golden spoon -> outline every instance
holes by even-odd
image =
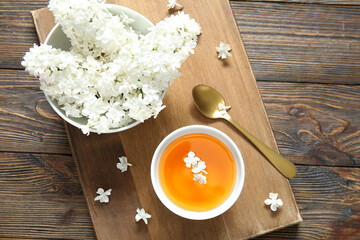
[[[224,99],[218,91],[213,88],[209,86],[200,84],[194,87],[192,91],[193,98],[197,107],[202,114],[211,119],[222,118],[228,121],[235,127],[256,146],[281,173],[288,178],[295,177],[297,170],[294,164],[270,148],[261,141],[255,137],[236,122],[226,113],[224,114],[219,111],[219,103],[225,104]]]

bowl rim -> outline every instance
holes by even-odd
[[[175,130],[165,137],[158,146],[155,151],[152,159],[150,172],[152,185],[157,196],[162,203],[172,212],[181,217],[193,220],[204,220],[216,217],[222,214],[232,207],[239,197],[243,189],[245,178],[245,168],[242,156],[237,146],[230,137],[223,132],[213,127],[202,125],[189,125]],[[180,137],[192,133],[200,133],[207,134],[216,138],[225,144],[231,152],[235,160],[237,171],[237,175],[234,186],[232,191],[226,200],[218,206],[211,210],[198,212],[194,211],[186,210],[178,206],[169,199],[164,192],[160,184],[158,170],[160,159],[164,151],[172,142]]]
[[[81,129],[82,127],[86,126],[86,125],[79,123],[74,120],[70,118],[58,108],[55,104],[54,100],[51,99],[48,95],[43,92],[45,96],[46,99],[52,108],[63,120],[76,127]],[[106,3],[108,9],[111,9],[116,8],[116,9],[124,12],[125,13],[130,13],[135,15],[151,26],[155,26],[154,25],[151,21],[141,14],[134,10],[120,5],[114,4],[110,4]],[[101,132],[101,134],[108,133],[112,133],[121,132],[127,130],[136,126],[143,122],[137,121],[135,121],[130,124],[119,128],[112,128],[107,131]],[[59,31],[59,27],[61,32],[62,31],[59,23],[56,23],[55,25],[48,34],[43,44],[48,44],[48,42],[55,31]],[[91,127],[90,126],[89,131],[93,133],[98,133],[96,130]],[[164,98],[166,91],[166,90],[162,93],[162,98]],[[80,119],[84,119],[87,117],[81,117],[83,118],[78,118]]]

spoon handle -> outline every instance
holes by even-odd
[[[296,167],[293,163],[270,148],[261,141],[254,136],[241,126],[229,116],[224,118],[227,120],[235,127],[253,143],[267,158],[285,177],[290,178],[295,176],[297,171]]]

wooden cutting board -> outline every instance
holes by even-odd
[[[219,90],[225,98],[228,105],[232,105],[230,115],[257,137],[277,151],[276,144],[255,80],[242,40],[228,0],[180,0],[185,12],[191,15],[202,27],[202,33],[194,55],[190,56],[180,69],[181,75],[168,90],[164,100],[166,107],[156,119],[150,119],[134,128],[118,134],[91,134],[88,138],[79,130],[65,123],[71,147],[95,230],[98,239],[245,239],[294,224],[302,221],[288,180],[284,177],[234,128],[222,120],[208,120],[200,114],[193,103],[191,93],[192,88],[199,83],[207,84]],[[155,194],[150,181],[150,167],[152,156],[157,146],[165,136],[177,128],[194,124],[201,124],[211,126],[221,130],[231,137],[240,149],[245,163],[245,184],[240,197],[233,207],[222,215],[211,220],[201,221],[187,220],[177,216],[164,207]],[[108,1],[134,9],[155,23],[175,12],[167,10],[167,0],[125,0],[123,1]],[[44,41],[48,33],[54,25],[54,18],[47,8],[32,12],[34,21],[40,41]],[[272,212],[264,203],[270,192],[278,193],[284,204],[277,212]],[[233,56],[224,61],[218,60],[216,49],[220,41],[231,44]],[[122,173],[115,167],[119,157],[125,153],[130,162],[136,164],[130,171]],[[98,187],[112,190],[109,204],[103,204],[94,201]],[[136,208],[143,208],[152,215],[148,225],[141,222],[135,223]]]

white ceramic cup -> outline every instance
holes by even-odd
[[[153,156],[151,166],[151,179],[154,190],[160,200],[169,210],[178,215],[185,218],[195,220],[203,220],[213,218],[227,211],[237,200],[243,188],[245,177],[245,169],[241,153],[235,143],[224,133],[212,127],[201,125],[192,125],[180,128],[174,131],[164,138],[157,148]],[[161,157],[167,146],[180,137],[186,135],[193,133],[200,133],[212,136],[223,142],[233,155],[236,165],[237,174],[234,187],[228,198],[221,204],[215,208],[207,211],[203,211],[199,212],[186,210],[174,204],[165,194],[160,184],[158,168]]]
[[[144,35],[148,33],[148,28],[154,26],[152,22],[145,17],[139,13],[131,9],[122,6],[111,4],[105,4],[110,12],[115,15],[120,15],[120,12],[123,12],[129,16],[129,18],[136,20],[131,24],[130,24],[133,29],[140,32]],[[69,38],[64,34],[60,25],[56,24],[50,32],[44,42],[44,44],[47,44],[59,49],[67,51],[71,49],[71,44]],[[56,100],[53,100],[45,94],[45,96],[50,105],[57,114],[67,122],[72,125],[79,128],[84,127],[87,123],[87,118],[84,117],[80,118],[68,117],[58,104]],[[114,128],[102,133],[111,133],[120,132],[134,127],[140,123],[140,122],[134,120],[133,122],[126,126],[118,128]],[[96,130],[90,128],[90,132],[96,132]],[[162,96],[164,98],[165,91]]]

